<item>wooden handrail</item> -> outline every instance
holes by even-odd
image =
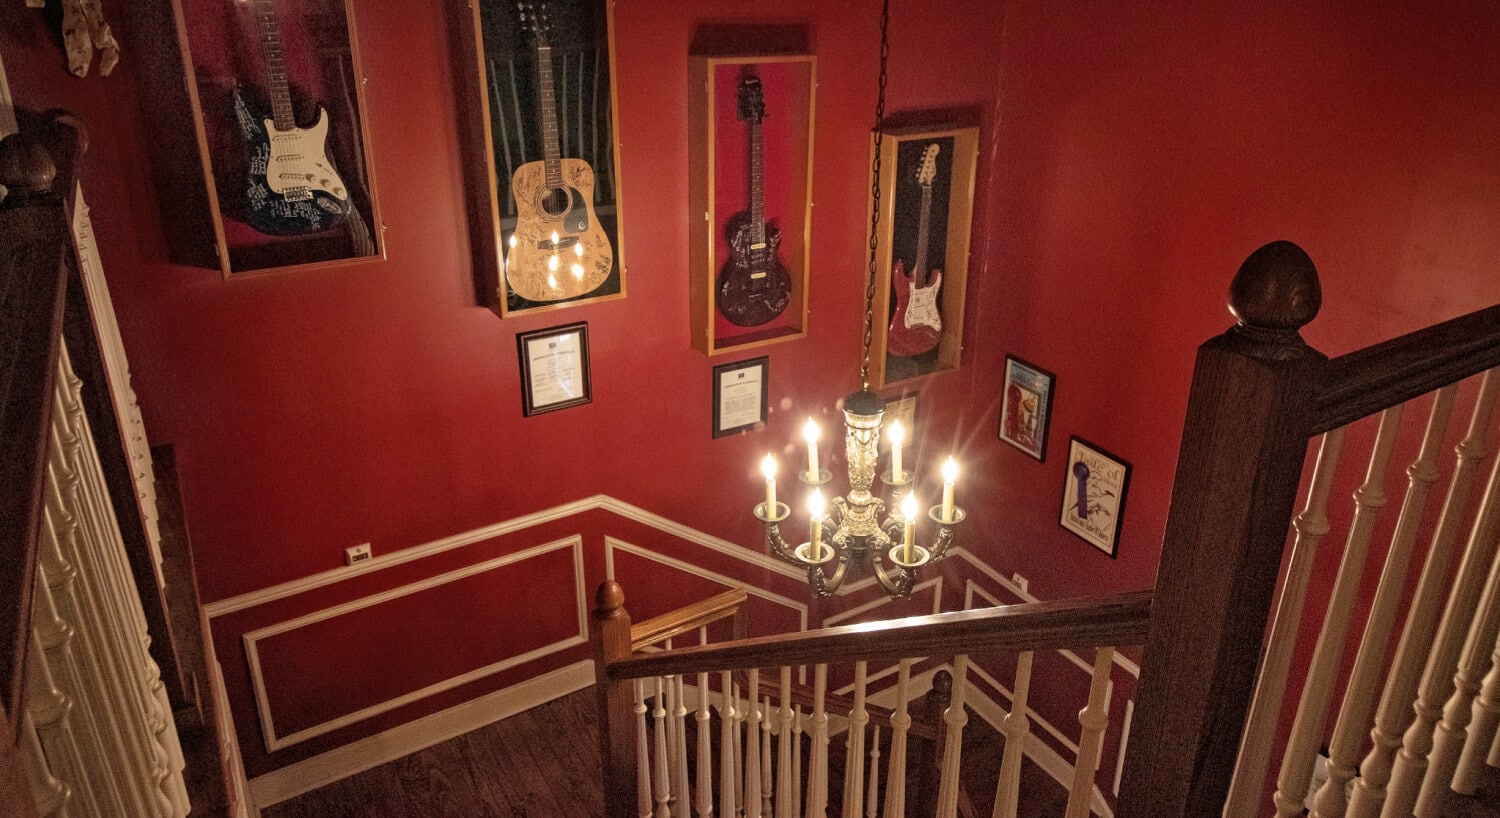
[[[1332,359],[1328,363],[1318,401],[1318,414],[1313,434],[1322,433],[1402,403],[1442,387],[1500,365],[1500,305],[1496,305]]]
[[[1140,644],[1145,640],[1153,595],[1149,590],[1119,594],[996,607],[821,629],[795,634],[749,638],[703,646],[694,646],[609,661],[605,667],[610,682],[664,675],[796,665],[830,661],[890,660],[921,655],[945,655],[989,649],[1029,650],[1068,647],[1080,648]]]
[[[633,625],[631,629],[631,651],[635,652],[715,622],[728,618],[737,618],[736,637],[743,636],[743,609],[749,595],[742,589],[734,589]]]
[[[19,729],[37,540],[40,533],[42,497],[66,291],[64,258],[70,236],[63,206],[53,191],[58,169],[45,149],[28,135],[13,134],[0,141],[0,181],[9,191],[0,208],[0,487],[0,617],[0,708],[8,724],[7,741],[14,742]]]

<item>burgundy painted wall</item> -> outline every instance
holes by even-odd
[[[340,566],[344,547],[370,541],[381,555],[602,491],[725,539],[760,547],[748,510],[760,495],[754,464],[768,448],[796,463],[795,430],[809,412],[835,427],[834,402],[855,386],[877,4],[872,2],[778,3],[771,18],[811,25],[818,63],[810,336],[770,348],[772,416],[767,432],[716,441],[709,439],[711,363],[688,344],[686,54],[695,25],[748,18],[741,3],[619,0],[615,15],[628,299],[504,321],[473,305],[442,1],[356,1],[356,19],[365,59],[373,162],[386,223],[387,260],[327,270],[223,282],[216,271],[167,263],[139,106],[151,102],[131,81],[172,66],[138,64],[130,38],[120,76],[71,81],[33,16],[10,5],[0,43],[18,100],[36,107],[69,105],[94,125],[95,141],[83,174],[152,443],[175,443],[204,600],[221,599]],[[1325,310],[1306,334],[1316,347],[1335,354],[1500,300],[1500,52],[1500,12],[1478,2],[1440,16],[1419,2],[1376,13],[1359,3],[1207,5],[950,1],[937,14],[927,4],[895,4],[890,108],[977,108],[983,132],[963,371],[931,381],[922,392],[920,469],[955,448],[966,468],[960,502],[971,509],[965,544],[1003,572],[1023,571],[1043,599],[1153,583],[1194,347],[1229,324],[1223,305],[1228,279],[1249,251],[1277,237],[1302,243],[1323,271]],[[1083,435],[1135,464],[1120,558],[1114,562],[1056,525],[1067,435]],[[590,321],[595,383],[591,406],[522,419],[514,333],[574,320]],[[1004,353],[1018,354],[1058,373],[1048,463],[1039,464],[994,438]],[[253,775],[285,762],[251,752],[258,743],[238,635],[296,614],[284,604],[214,622]],[[520,672],[379,718],[332,738],[355,738],[525,676]],[[622,524],[591,518],[496,546],[514,551],[576,529],[595,547]],[[117,26],[135,37],[171,38],[158,9],[144,3]],[[399,570],[342,592],[367,595],[416,576]]]

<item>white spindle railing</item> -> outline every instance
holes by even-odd
[[[749,678],[746,701],[747,712],[743,770],[744,782],[743,806],[745,815],[749,818],[760,818],[762,811],[761,791],[762,787],[760,742],[761,738],[760,724],[762,717],[759,698],[759,669],[751,669],[748,674]]]
[[[829,729],[826,708],[827,678],[828,666],[820,663],[814,668],[814,701],[812,715],[813,727],[811,753],[809,768],[809,793],[807,814],[809,818],[825,818],[828,796],[828,757]]]
[[[792,711],[792,667],[783,665],[780,676],[781,704],[778,714],[778,761],[777,782],[781,795],[777,801],[776,818],[793,818],[798,794],[790,785],[792,778],[792,767],[793,727],[794,715]]]
[[[655,679],[656,687],[655,706],[653,710],[655,746],[655,770],[654,775],[656,810],[656,818],[671,818],[668,745],[666,732],[667,712],[665,704],[665,688],[662,676]]]
[[[1073,779],[1065,814],[1069,818],[1087,818],[1092,808],[1095,789],[1094,780],[1099,766],[1104,731],[1108,724],[1108,695],[1111,685],[1111,668],[1115,649],[1107,647],[1096,648],[1087,705],[1079,714],[1081,732]]]
[[[1283,761],[1274,799],[1278,815],[1284,818],[1302,815],[1319,745],[1322,741],[1338,672],[1342,661],[1347,633],[1371,538],[1381,510],[1387,501],[1384,485],[1403,411],[1398,405],[1383,412],[1364,482],[1355,492],[1355,509],[1340,566],[1317,641]]]
[[[1379,691],[1379,678],[1406,583],[1411,556],[1418,531],[1423,522],[1430,488],[1438,476],[1437,459],[1452,413],[1457,387],[1451,384],[1436,393],[1417,457],[1407,470],[1408,484],[1381,576],[1361,638],[1355,664],[1350,674],[1329,748],[1329,776],[1317,794],[1312,814],[1318,818],[1334,818],[1345,814],[1347,785],[1355,776],[1360,752],[1370,724]]]
[[[735,748],[738,742],[738,720],[736,708],[733,674],[729,671],[721,671],[722,700],[720,707],[720,814],[726,818],[733,818],[738,812],[738,793],[735,763],[737,755]]]
[[[1484,678],[1480,693],[1473,706],[1471,736],[1465,745],[1452,784],[1453,790],[1465,795],[1474,795],[1478,789],[1481,774],[1487,762],[1486,755],[1500,746],[1500,706],[1500,637],[1491,647],[1490,669]],[[1500,766],[1499,759],[1487,760],[1490,766]],[[1485,737],[1494,737],[1493,743]]]
[[[709,673],[700,671],[697,675],[696,741],[697,745],[696,776],[697,799],[695,803],[695,809],[698,816],[705,818],[713,814],[713,805],[711,788],[712,770],[712,748],[710,724],[709,687]]]
[[[868,680],[867,661],[855,662],[855,674],[853,706],[849,715],[848,740],[845,758],[845,776],[843,806],[843,818],[861,818],[863,810],[864,780],[865,733],[869,718],[866,702]]]
[[[899,661],[896,689],[896,703],[891,718],[891,738],[884,818],[905,818],[907,749],[908,732],[912,721],[910,714],[910,674],[913,660],[908,658]]]
[[[636,721],[637,777],[638,818],[651,818],[653,811],[652,784],[651,780],[648,733],[646,715],[648,708],[645,702],[644,680],[637,679],[634,683]]]
[[[761,762],[760,769],[762,780],[761,794],[762,798],[762,813],[768,816],[774,815],[774,787],[777,782],[773,778],[772,769],[772,738],[771,701],[768,695],[764,700],[762,711],[764,715],[761,722]]]
[[[691,800],[688,789],[689,785],[687,762],[688,751],[686,736],[686,722],[687,710],[684,699],[684,687],[681,674],[671,676],[669,682],[672,692],[669,698],[673,707],[673,723],[674,741],[672,751],[672,776],[674,804],[679,815],[686,816],[691,812]]]
[[[1397,749],[1402,745],[1402,732],[1411,719],[1411,705],[1415,697],[1435,624],[1442,609],[1454,548],[1466,523],[1472,487],[1481,463],[1491,455],[1487,435],[1496,400],[1500,395],[1500,374],[1493,370],[1484,375],[1465,437],[1456,448],[1456,463],[1428,553],[1402,629],[1402,634],[1377,708],[1370,749],[1360,766],[1360,773],[1350,803],[1349,814],[1366,818],[1382,813],[1392,779]]]
[[[1005,740],[1001,766],[997,781],[995,802],[991,818],[1017,818],[1021,766],[1030,732],[1030,720],[1028,714],[1028,698],[1034,654],[1029,650],[1018,654],[1011,708],[1003,720],[1002,730]]]
[[[39,814],[47,818],[67,815],[73,796],[72,788],[52,774],[53,765],[48,760],[30,715],[23,713],[22,720],[23,741],[26,749],[26,772]],[[97,808],[91,806],[85,799],[80,799],[81,813],[97,814]]]
[[[879,770],[881,727],[877,724],[874,728],[869,754],[867,790],[865,800],[865,818],[877,818],[879,813],[879,783],[880,779]]]
[[[961,654],[954,657],[951,702],[943,716],[945,730],[938,796],[937,815],[941,818],[956,818],[959,794],[959,774],[961,759],[963,730],[968,720],[965,701],[968,682],[969,657]]]
[[[1322,436],[1305,506],[1292,523],[1295,533],[1290,561],[1245,727],[1237,763],[1223,814],[1229,818],[1257,814],[1267,771],[1272,759],[1272,749],[1308,587],[1312,576],[1319,544],[1331,528],[1325,511],[1342,450],[1345,429],[1338,428]]]

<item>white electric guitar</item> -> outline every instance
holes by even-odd
[[[910,274],[906,272],[903,261],[898,259],[893,270],[892,281],[897,306],[887,333],[887,351],[892,354],[906,356],[923,354],[935,348],[941,340],[942,326],[938,297],[942,281],[942,270],[927,271],[927,263],[932,186],[936,173],[936,159],[940,150],[939,143],[930,143],[924,151],[915,180],[921,188],[922,201],[917,240],[917,255]]]

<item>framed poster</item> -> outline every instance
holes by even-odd
[[[523,396],[523,415],[530,416],[588,403],[592,401],[590,377],[587,323],[580,322],[518,334],[517,341]]]
[[[1065,474],[1060,525],[1112,557],[1116,556],[1131,468],[1129,463],[1077,436],[1071,436]]]
[[[769,357],[764,356],[713,367],[713,438],[719,438],[764,427],[767,418],[768,402]]]
[[[180,45],[188,77],[188,90],[221,271],[226,278],[268,270],[362,260],[384,254],[369,147],[364,86],[351,2],[294,3],[283,0],[174,0]]]
[[[1007,355],[998,434],[999,438],[1038,460],[1044,462],[1055,378],[1053,374],[1014,356]]]
[[[478,301],[502,316],[625,297],[625,270],[618,168],[611,10],[608,0],[450,0],[450,13],[457,18],[455,51],[464,62],[458,66],[459,126]]]
[[[874,388],[959,368],[978,142],[978,128],[953,129],[898,129],[881,133],[881,200],[875,257],[876,319],[872,340],[871,382]]]

